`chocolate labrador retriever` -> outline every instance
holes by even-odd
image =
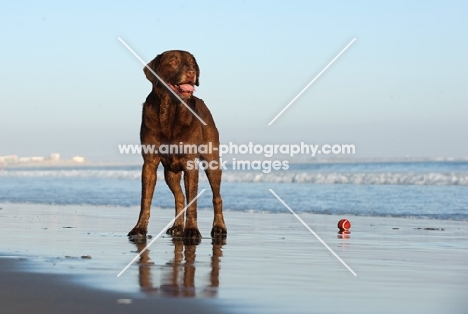
[[[148,221],[150,216],[150,209],[157,177],[157,170],[159,163],[163,164],[165,181],[174,195],[176,216],[197,196],[198,184],[198,160],[204,161],[212,166],[219,165],[219,134],[211,114],[203,100],[193,96],[194,85],[198,86],[200,72],[196,61],[191,53],[184,51],[175,50],[164,52],[151,61],[147,66],[154,71],[165,84],[158,79],[147,67],[143,68],[145,75],[152,84],[152,89],[143,106],[143,114],[140,134],[141,144],[154,147],[155,152],[143,151],[141,211],[136,225],[127,235],[132,238],[146,238]],[[227,233],[222,211],[222,200],[220,194],[220,188],[222,171],[219,167],[207,167],[205,171],[213,194],[214,218],[211,234],[212,238],[224,238]],[[174,236],[192,239],[201,239],[197,224],[197,204],[196,199],[186,210],[186,220],[182,214],[176,219],[172,227],[167,230],[167,234]],[[210,151],[204,150],[185,149],[179,151],[171,150],[170,154],[163,147],[182,147],[186,145],[212,147]],[[180,184],[182,173],[185,187],[185,199]]]

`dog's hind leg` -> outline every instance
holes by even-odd
[[[157,169],[160,159],[158,158],[145,158],[144,164],[142,170],[142,185],[141,208],[140,213],[138,221],[136,225],[128,234],[128,236],[134,239],[138,239],[145,238],[147,233],[147,228],[150,216],[150,209],[157,178]]]
[[[170,189],[174,196],[175,202],[175,215],[177,216],[183,210],[185,203],[185,198],[182,191],[180,183],[181,181],[182,172],[175,173],[165,168],[164,172],[165,180]],[[170,235],[178,237],[183,236],[184,228],[184,216],[182,213],[175,221],[172,227],[169,228],[166,233]]]

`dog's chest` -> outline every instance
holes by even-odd
[[[189,104],[191,108],[189,109],[182,103],[175,104],[164,97],[153,103],[146,102],[144,106],[143,113],[142,133],[143,137],[149,136],[154,137],[161,141],[168,141],[177,143],[181,141],[193,142],[202,140],[202,136],[201,125],[190,110],[196,111],[195,101]]]

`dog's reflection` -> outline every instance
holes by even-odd
[[[155,268],[149,256],[150,249],[144,250],[147,244],[145,241],[134,242],[137,247],[138,252],[142,252],[138,261],[139,273],[139,284],[142,292],[149,294],[159,294],[176,297],[194,297],[198,296],[211,297],[216,297],[218,292],[219,282],[220,263],[222,254],[222,248],[226,243],[224,239],[220,240],[214,239],[212,241],[211,268],[209,278],[203,280],[204,282],[196,282],[196,267],[195,263],[197,246],[200,242],[188,241],[182,238],[173,238],[172,240],[174,247],[174,258],[165,265],[162,270],[159,287],[155,286],[154,278],[152,272]],[[204,288],[197,290],[196,286]]]

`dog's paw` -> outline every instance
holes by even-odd
[[[221,238],[225,238],[227,235],[227,230],[225,227],[215,226],[214,226],[211,231],[211,237],[213,238],[217,238],[217,239]]]
[[[139,228],[135,227],[129,232],[127,236],[132,240],[137,240],[146,239],[147,230],[144,228]]]
[[[184,238],[189,239],[198,240],[202,238],[202,236],[198,229],[196,228],[185,228],[183,235]]]
[[[182,227],[178,225],[174,225],[174,226],[167,229],[166,234],[170,235],[174,237],[181,237],[185,234],[184,233],[183,227]]]

